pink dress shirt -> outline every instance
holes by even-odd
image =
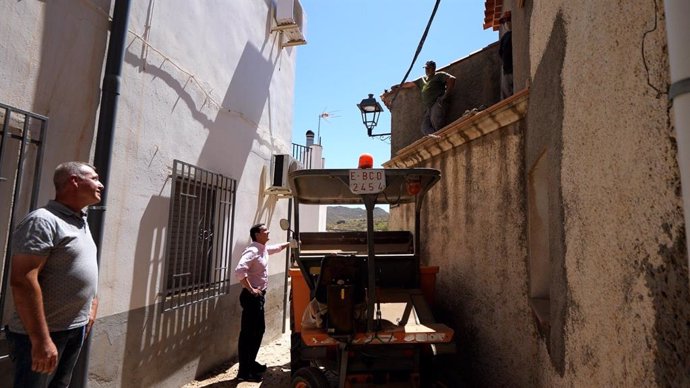
[[[235,275],[238,281],[247,278],[252,287],[264,291],[267,289],[268,283],[268,255],[281,251],[281,245],[264,245],[257,242],[252,242],[243,252],[239,261],[235,269]]]

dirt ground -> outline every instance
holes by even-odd
[[[261,346],[257,359],[258,363],[266,364],[268,368],[264,375],[263,381],[259,383],[249,382],[241,382],[236,379],[238,368],[238,364],[228,365],[213,372],[208,376],[201,380],[196,380],[183,386],[183,388],[196,388],[200,387],[219,388],[253,388],[257,387],[266,388],[281,388],[290,386],[290,371],[289,367],[290,361],[290,333],[288,332],[269,344]]]

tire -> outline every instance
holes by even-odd
[[[329,388],[330,384],[328,380],[324,374],[321,370],[315,367],[306,367],[298,370],[293,376],[291,384],[291,388]]]
[[[292,288],[289,295],[290,305],[289,313],[291,334],[290,341],[290,362],[291,376],[294,376],[297,370],[309,366],[309,362],[302,359],[301,350],[303,346],[302,343],[301,334],[296,331],[294,314],[292,302]]]
[[[291,355],[290,364],[291,372],[292,376],[295,376],[295,373],[299,370],[310,365],[308,361],[302,359],[301,350],[303,346],[300,333],[291,333],[291,342],[290,357]]]

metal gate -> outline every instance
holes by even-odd
[[[0,321],[4,324],[7,320],[7,310],[10,257],[11,257],[10,242],[11,233],[15,225],[25,214],[36,208],[37,203],[42,160],[47,128],[47,117],[17,109],[0,103],[0,242],[2,249],[2,256],[0,256]],[[5,341],[4,326],[0,338],[0,376],[5,376],[4,371],[8,363],[7,349]]]

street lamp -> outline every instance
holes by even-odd
[[[367,129],[367,133],[369,137],[382,136],[389,136],[391,133],[381,134],[372,134],[373,129],[378,123],[379,116],[383,109],[373,96],[373,94],[368,94],[368,98],[363,99],[357,106],[360,110],[362,117],[362,121]]]

